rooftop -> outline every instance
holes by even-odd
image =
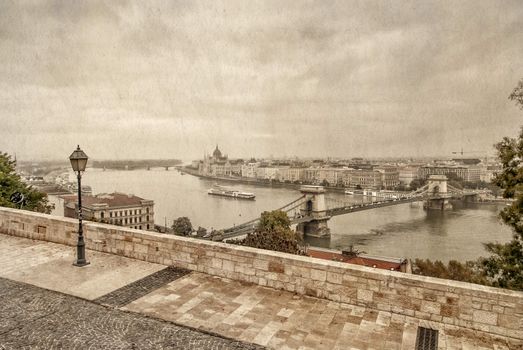
[[[401,267],[407,261],[404,259],[394,258],[378,257],[362,254],[355,255],[345,254],[340,251],[331,250],[314,247],[307,250],[308,255],[312,257],[334,261],[338,261],[357,265],[370,267],[388,270],[401,271]]]
[[[82,206],[89,206],[99,204],[105,204],[109,207],[139,206],[143,204],[143,202],[148,200],[142,198],[132,194],[128,194],[117,192],[115,192],[110,194],[104,193],[93,196],[86,195],[82,195]],[[65,195],[60,197],[67,203],[72,202],[77,202],[77,195]]]

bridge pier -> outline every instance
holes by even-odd
[[[296,231],[303,236],[324,237],[330,237],[330,230],[327,223],[330,218],[327,214],[327,210],[325,202],[325,189],[321,186],[302,186],[300,190],[305,196],[305,200],[303,205],[300,209],[301,217],[310,217],[310,220],[301,222],[297,225]]]
[[[330,230],[328,226],[327,221],[331,218],[329,217],[321,220],[314,220],[307,222],[299,223],[296,228],[296,232],[302,236],[302,237],[306,236],[319,237],[330,237]]]
[[[453,208],[452,204],[450,203],[448,198],[435,198],[433,199],[429,199],[424,202],[423,208],[426,210],[452,210]]]
[[[423,208],[427,210],[452,210],[453,207],[449,200],[452,196],[448,193],[447,186],[447,177],[444,175],[430,175],[428,181],[428,193],[434,197],[432,198],[428,198],[424,203]]]

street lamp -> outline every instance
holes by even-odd
[[[82,151],[78,145],[76,150],[73,152],[69,158],[73,169],[73,171],[77,173],[78,185],[78,210],[79,226],[78,231],[77,254],[77,260],[72,264],[75,266],[81,267],[85,266],[89,264],[85,257],[85,244],[83,235],[82,220],[82,212],[81,189],[81,173],[85,170],[88,159],[88,156]]]

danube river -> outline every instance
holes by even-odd
[[[511,230],[499,222],[497,214],[504,205],[484,204],[470,204],[466,206],[457,202],[453,211],[425,211],[420,204],[405,204],[353,213],[335,217],[330,220],[331,239],[306,239],[312,245],[342,249],[352,245],[358,250],[374,255],[397,257],[439,259],[445,261],[454,259],[463,261],[485,255],[482,242],[494,241],[505,242],[511,239]],[[108,193],[116,191],[131,193],[143,198],[155,200],[155,222],[160,225],[172,224],[173,219],[182,216],[188,216],[196,229],[199,226],[218,229],[236,225],[256,217],[263,211],[279,208],[300,196],[299,190],[227,183],[221,185],[256,193],[256,201],[240,200],[207,195],[207,191],[215,182],[188,175],[182,175],[178,171],[161,169],[125,171],[87,169],[82,179],[82,183],[91,186],[95,194],[104,192]],[[365,200],[360,196],[350,196],[339,193],[327,193],[328,199],[358,202]],[[55,214],[63,216],[63,204],[54,196],[52,200],[57,204]],[[76,180],[71,172],[70,180]]]

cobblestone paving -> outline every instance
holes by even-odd
[[[178,268],[171,266],[143,278],[96,299],[94,301],[101,304],[109,306],[120,307],[140,298],[164,285],[190,273],[190,270]]]
[[[261,349],[261,347],[212,335],[137,314],[101,306],[94,303],[22,283],[0,278],[0,294],[2,298],[0,304],[0,349],[170,349]]]

